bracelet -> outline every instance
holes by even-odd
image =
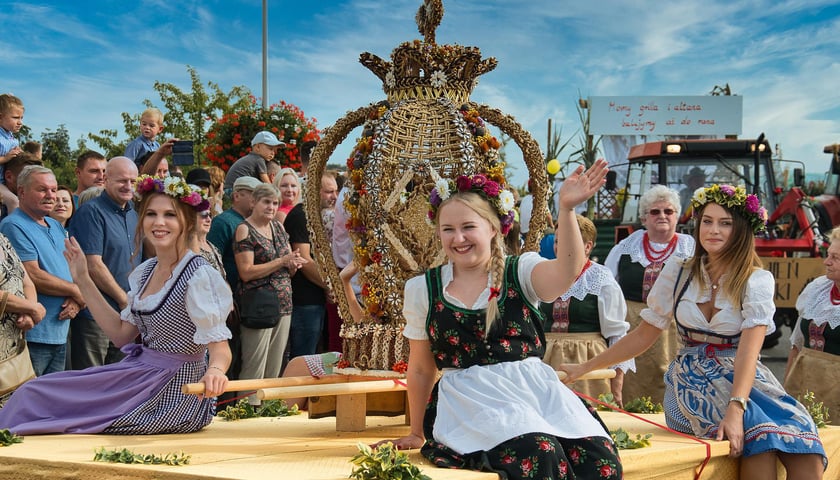
[[[226,374],[225,370],[221,369],[220,367],[214,366],[209,366],[208,369],[216,369],[218,370],[224,374]]]
[[[736,397],[734,396],[729,399],[729,403],[735,402],[739,404],[745,412],[747,409],[747,405],[750,399],[742,397]]]

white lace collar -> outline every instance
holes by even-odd
[[[607,268],[597,263],[593,262],[590,266],[572,286],[567,292],[563,294],[560,298],[565,301],[572,297],[578,300],[583,300],[589,294],[600,295],[602,286],[612,277],[611,271]]]
[[[644,252],[643,242],[646,230],[642,229],[635,231],[623,240],[617,246],[619,249],[618,253],[622,255],[630,255],[631,261],[646,267],[651,263],[647,258]],[[687,259],[694,255],[694,240],[692,236],[684,234],[677,233],[677,243],[674,252],[670,255],[680,258]],[[665,248],[668,244],[651,242],[652,246],[658,250]]]
[[[832,329],[840,326],[840,305],[834,305],[830,299],[830,292],[835,283],[824,276],[820,276],[812,281],[808,286],[800,295],[797,301],[797,307],[800,308],[799,315],[804,318],[812,321],[814,325],[820,326],[827,322]]]

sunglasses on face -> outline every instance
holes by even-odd
[[[198,214],[201,218],[206,219],[211,217],[211,213],[208,211],[203,211],[205,212],[201,212]]]
[[[654,216],[659,216],[661,212],[662,213],[663,213],[667,216],[673,215],[676,211],[673,209],[667,208],[663,210],[659,209],[652,209],[648,211],[649,215]]]

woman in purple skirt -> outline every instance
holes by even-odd
[[[128,307],[119,313],[110,307],[89,276],[84,253],[73,237],[67,241],[66,255],[72,273],[97,323],[115,345],[121,346],[126,356],[120,363],[42,376],[21,386],[0,411],[0,427],[20,435],[58,433],[153,434],[194,432],[209,424],[215,412],[214,397],[223,392],[227,384],[226,371],[232,358],[227,341],[232,336],[224,322],[232,307],[232,293],[218,272],[190,248],[198,211],[206,210],[210,205],[200,192],[176,176],[163,179],[144,176],[138,179],[137,190],[140,218],[137,235],[138,247],[145,239],[154,249],[157,255],[138,266],[129,277]],[[205,396],[183,395],[181,385],[195,382],[205,383]]]

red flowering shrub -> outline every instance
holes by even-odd
[[[251,151],[251,139],[259,132],[265,130],[270,131],[286,144],[285,148],[279,149],[275,158],[282,166],[300,170],[301,164],[299,147],[305,142],[312,140],[316,141],[320,140],[320,131],[317,127],[315,118],[307,119],[299,107],[281,100],[278,104],[270,105],[267,110],[262,110],[255,97],[251,97],[251,105],[245,110],[223,115],[209,129],[204,153],[211,163],[227,171],[234,162]]]

